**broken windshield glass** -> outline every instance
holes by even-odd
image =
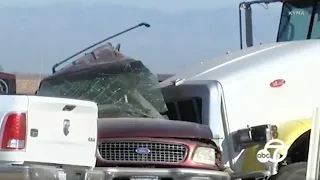
[[[153,88],[158,82],[157,76],[149,71],[149,69],[145,67],[141,61],[129,60],[123,60],[110,63],[99,64],[99,65],[78,71],[69,72],[62,74],[54,75],[42,81],[38,91],[38,95],[58,97],[64,97],[95,101],[99,105],[99,118],[124,117],[144,117],[163,118],[159,112],[165,112],[167,109],[161,90]]]

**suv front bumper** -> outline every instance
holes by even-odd
[[[80,176],[76,176],[69,174],[67,179],[67,173],[62,169],[58,169],[54,167],[46,166],[36,166],[32,165],[28,166],[22,165],[23,166],[0,165],[0,180],[230,180],[230,177],[228,173],[224,172],[208,170],[193,169],[181,168],[121,168],[107,167],[95,168],[92,170],[88,170]]]
[[[64,170],[49,166],[28,165],[16,165],[0,164],[0,180],[66,180],[66,174]]]
[[[229,174],[225,172],[208,170],[195,169],[181,168],[133,168],[101,167],[97,167],[92,170],[88,171],[86,175],[86,180],[144,180],[163,180],[161,179],[170,180],[229,180],[230,178]]]

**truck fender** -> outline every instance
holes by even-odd
[[[311,118],[307,119],[303,119],[295,120],[288,121],[282,124],[278,125],[277,124],[278,130],[278,139],[282,140],[287,146],[289,150],[289,153],[291,147],[298,138],[302,136],[308,131],[311,129]],[[246,173],[249,172],[255,171],[264,170],[264,165],[257,160],[256,155],[259,150],[263,149],[264,145],[258,145],[245,149],[244,154],[244,159],[242,167],[242,172]]]

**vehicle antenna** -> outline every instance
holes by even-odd
[[[147,23],[142,22],[144,23],[139,23],[139,24],[125,30],[113,35],[98,42],[78,52],[67,58],[62,61],[55,64],[52,68],[52,73],[55,73],[57,67],[71,59],[80,54],[98,45],[113,38],[125,33],[132,30],[142,26],[149,28],[151,26]]]

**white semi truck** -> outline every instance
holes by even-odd
[[[312,110],[320,101],[319,96],[320,84],[317,79],[320,53],[320,30],[318,14],[319,1],[282,1],[283,7],[278,35],[277,42],[263,45],[253,45],[251,19],[251,4],[258,3],[280,2],[281,1],[259,1],[241,3],[240,7],[246,9],[245,27],[241,27],[241,35],[242,39],[241,50],[233,52],[200,64],[184,71],[160,83],[166,101],[172,102],[171,108],[176,108],[178,103],[190,101],[190,111],[186,112],[177,112],[176,116],[184,118],[188,112],[189,119],[187,120],[209,125],[215,135],[215,140],[223,150],[223,159],[226,165],[235,171],[234,177],[241,177],[247,179],[261,177],[275,179],[288,179],[289,175],[302,170],[306,170],[306,163],[308,159],[308,154],[311,124]],[[277,163],[260,163],[256,157],[257,153],[267,141],[275,138],[284,141],[288,148],[288,154],[284,161]],[[257,126],[252,128],[246,126]],[[293,13],[300,10],[300,13]]]
[[[5,180],[69,180],[84,179],[87,171],[92,169],[97,161],[95,156],[97,144],[97,121],[98,111],[97,104],[93,102],[80,100],[29,95],[0,95],[0,179]]]

